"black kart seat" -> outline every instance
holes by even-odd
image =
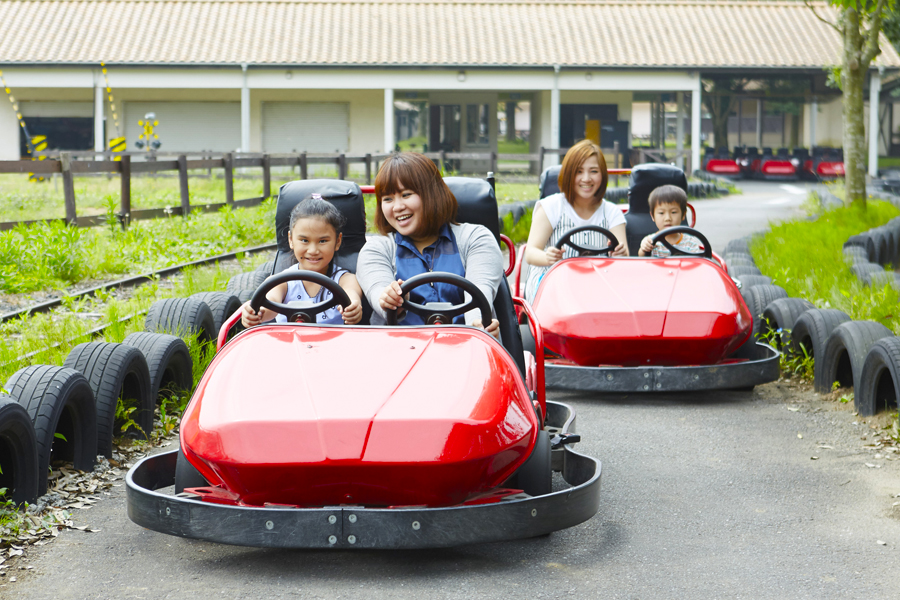
[[[549,196],[560,192],[558,180],[561,169],[561,165],[557,165],[549,167],[543,171],[540,177],[540,182],[539,186],[540,192],[540,200]]]
[[[479,224],[489,229],[500,246],[499,218],[495,191],[487,181],[475,178],[455,177],[445,177],[444,181],[457,199],[458,205],[457,222]],[[506,277],[502,277],[493,307],[499,324],[501,338],[503,345],[514,359],[524,379],[526,375],[524,356],[524,347],[522,343],[516,312]]]
[[[806,148],[795,148],[793,152],[794,157],[801,161],[801,162],[809,159],[809,150]]]
[[[659,231],[650,214],[648,198],[651,192],[662,185],[676,185],[687,192],[687,179],[683,170],[675,166],[656,163],[648,163],[633,167],[630,178],[628,194],[629,200],[629,211],[625,214],[627,242],[630,256],[637,256],[643,238]]]
[[[743,155],[743,151],[742,147],[738,146],[734,147],[733,155],[733,159],[737,159]]]
[[[780,148],[778,148],[777,153],[777,157],[785,159],[789,158],[790,154],[788,148],[784,147]]]

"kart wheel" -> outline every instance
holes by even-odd
[[[266,273],[259,271],[252,271],[239,274],[232,277],[229,281],[226,287],[227,292],[238,296],[240,291],[245,290],[255,291],[259,286],[267,277]]]
[[[139,349],[143,354],[147,362],[151,382],[150,393],[154,403],[158,402],[161,393],[170,394],[176,391],[183,392],[190,392],[193,383],[192,374],[192,360],[186,344],[182,339],[171,335],[145,332],[137,332],[127,336],[123,343]]]
[[[0,464],[3,470],[0,474],[0,488],[6,488],[8,497],[16,504],[35,502],[38,492],[39,480],[43,480],[46,487],[46,476],[39,472],[38,466],[37,443],[32,422],[26,410],[19,404],[4,394],[0,394]]]
[[[839,325],[832,331],[825,344],[824,363],[814,383],[816,388],[824,393],[830,392],[835,381],[843,388],[852,387],[856,390],[860,389],[863,364],[872,345],[879,339],[893,336],[892,332],[882,324],[872,321],[849,321]]]
[[[849,315],[837,309],[811,309],[800,315],[795,322],[791,337],[792,353],[796,355],[803,355],[804,352],[813,358],[820,357],[822,360],[814,360],[814,383],[820,380],[820,372],[824,364],[825,348],[826,343],[832,331],[839,325],[850,320]],[[830,392],[830,381],[825,392]]]
[[[728,274],[733,277],[738,278],[744,275],[761,275],[761,271],[756,266],[750,265],[738,265],[732,266],[729,262],[728,267]]]
[[[816,308],[811,302],[800,298],[780,298],[769,303],[763,311],[763,318],[760,324],[760,337],[771,331],[781,331],[780,336],[776,336],[775,341],[779,350],[790,345],[790,333],[798,317],[807,310]]]
[[[524,351],[529,352],[536,357],[536,348],[535,341],[532,335],[530,325],[527,323],[519,325]]]
[[[538,437],[531,455],[518,469],[505,485],[514,489],[521,489],[527,494],[534,496],[546,495],[552,491],[551,443],[548,432],[542,430],[538,432]]]
[[[90,342],[77,345],[67,357],[64,366],[80,372],[86,377],[94,394],[97,418],[97,452],[108,458],[112,457],[112,441],[117,429],[116,408],[121,397],[126,408],[130,406],[136,409],[129,416],[141,430],[130,429],[125,433],[142,435],[149,438],[152,432],[155,400],[151,395],[151,382],[147,361],[140,350],[130,345],[101,342]]]
[[[749,310],[753,319],[752,333],[754,338],[757,338],[761,331],[765,331],[762,326],[763,314],[766,308],[771,302],[780,298],[787,298],[788,296],[785,290],[779,286],[773,285],[757,285],[745,290],[741,290]]]
[[[860,416],[870,416],[885,410],[896,410],[900,404],[900,349],[900,337],[886,337],[875,342],[871,347],[865,359],[860,379],[860,388],[855,390],[856,405]]]
[[[212,312],[206,303],[193,298],[170,298],[155,302],[151,307],[145,319],[145,330],[149,332],[165,333],[181,337],[191,334],[197,334],[199,341],[204,343],[216,340],[218,332],[215,328]]]
[[[871,285],[871,279],[873,275],[884,273],[884,269],[880,264],[868,263],[857,263],[852,266],[851,269],[860,281],[867,285]]]
[[[25,409],[33,425],[37,449],[38,496],[47,493],[47,479],[51,458],[72,461],[75,469],[88,472],[94,467],[97,443],[97,426],[94,394],[88,382],[82,374],[72,369],[46,365],[36,365],[23,368],[14,374],[6,384],[11,396]]]
[[[741,291],[743,292],[756,285],[772,285],[771,277],[760,275],[744,275],[737,277],[734,277],[742,283]]]
[[[219,292],[200,292],[189,297],[205,302],[210,309],[213,317],[214,330],[217,337],[220,329],[224,322],[236,311],[240,308],[242,303],[238,297],[229,293]]]
[[[273,274],[274,269],[275,265],[275,260],[269,260],[256,267],[255,271],[264,273],[267,277]]]
[[[179,448],[176,464],[175,479],[175,493],[178,494],[183,492],[185,488],[204,487],[210,486],[208,482],[200,473],[186,458],[182,450]]]

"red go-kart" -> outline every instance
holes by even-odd
[[[283,313],[290,322],[263,324],[228,339],[229,329],[240,319],[237,312],[221,329],[217,353],[197,387],[182,419],[179,450],[144,459],[127,474],[129,517],[139,525],[168,534],[248,546],[337,548],[425,548],[532,537],[575,525],[592,517],[599,507],[600,463],[572,450],[574,415],[568,406],[544,399],[542,359],[524,354],[512,298],[504,281],[493,305],[467,279],[444,273],[429,273],[404,281],[403,291],[438,281],[460,286],[472,299],[464,306],[405,304],[407,310],[419,313],[427,323],[452,323],[453,317],[476,308],[487,323],[493,311],[501,323],[502,344],[481,329],[453,324],[410,327],[329,326],[316,324],[314,315],[338,302],[346,306],[350,298],[328,277],[302,272],[272,275],[256,291],[250,303]],[[485,181],[461,179],[447,182],[461,203],[459,219],[477,222],[482,215],[500,243],[494,189]],[[329,186],[344,186],[333,193],[351,197],[350,212],[358,217],[363,207],[360,189],[352,183],[303,181],[285,185],[280,192],[277,215],[288,215],[291,207],[312,189],[329,199]],[[296,306],[270,302],[265,295],[272,287],[293,278],[313,280],[333,292],[332,301]],[[288,253],[285,235],[279,235],[279,259]],[[553,470],[562,472],[562,480],[551,481]],[[534,336],[541,337],[536,316]]]

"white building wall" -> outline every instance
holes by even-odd
[[[0,160],[16,160],[20,159],[19,142],[20,137],[18,120],[10,102],[0,102]]]

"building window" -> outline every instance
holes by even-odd
[[[467,144],[480,145],[487,145],[489,141],[489,104],[468,104],[466,108],[466,130],[467,134],[466,138]]]

